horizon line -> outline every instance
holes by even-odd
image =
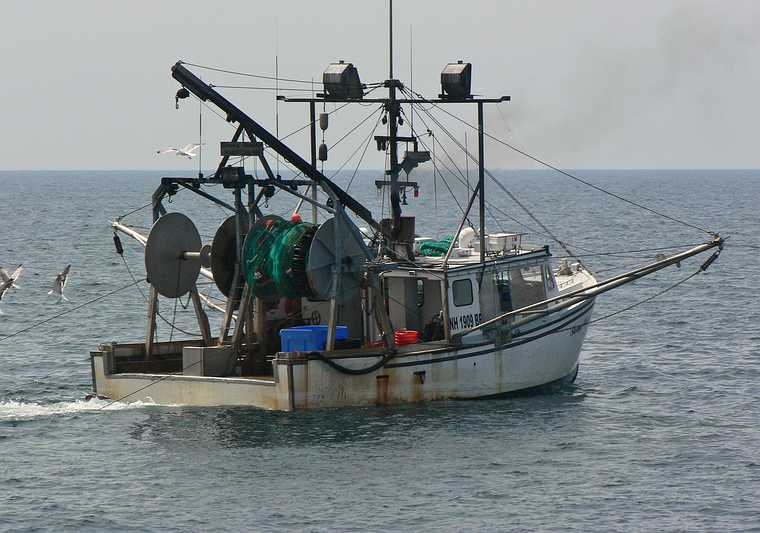
[[[571,171],[760,171],[760,167],[631,167],[557,167],[562,170]],[[123,168],[119,169],[113,168],[108,169],[98,168],[65,168],[61,169],[45,168],[31,168],[27,169],[0,169],[0,173],[19,172],[152,172],[176,172],[197,174],[197,170],[186,170],[174,168],[153,169],[145,168]],[[491,167],[490,171],[502,171],[535,172],[539,171],[558,172],[550,168],[523,168]],[[360,170],[357,172],[384,172],[384,169],[375,169],[369,168]],[[203,170],[205,176],[212,174],[216,169]],[[325,169],[321,172],[335,172],[337,169]],[[349,168],[340,172],[353,172]],[[286,172],[295,173],[285,169]]]

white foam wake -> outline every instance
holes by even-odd
[[[138,408],[156,404],[142,402],[126,403],[114,402],[93,398],[91,401],[79,400],[67,402],[58,402],[46,404],[31,402],[21,402],[12,400],[0,402],[0,420],[11,420],[64,415],[85,412],[108,411]]]

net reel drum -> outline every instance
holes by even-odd
[[[215,284],[221,293],[228,297],[231,296],[235,273],[235,265],[237,261],[237,249],[238,243],[243,243],[246,237],[246,230],[244,226],[238,240],[236,235],[237,227],[237,215],[231,215],[219,227],[213,239],[211,250],[211,267]],[[236,301],[239,300],[243,285],[239,283]]]
[[[351,297],[359,289],[364,269],[365,252],[349,228],[342,224],[337,224],[334,218],[329,219],[319,226],[307,223],[289,222],[273,214],[256,220],[244,242],[243,267],[247,281],[256,296],[270,301],[282,297],[296,298],[301,297],[328,299],[334,296],[341,301]],[[336,263],[335,245],[337,238],[341,244],[341,276],[340,291],[334,295],[333,267]]]
[[[344,301],[354,297],[361,286],[363,274],[365,270],[365,256],[363,245],[358,238],[345,223],[337,223],[336,218],[330,218],[320,225],[310,244],[306,268],[309,285],[316,296],[323,299],[332,298],[334,290],[333,268],[336,264],[336,242],[340,242],[342,250],[339,258],[341,270],[340,290],[334,294],[338,301]]]
[[[194,287],[202,267],[211,267],[211,246],[202,244],[198,230],[192,221],[182,213],[172,212],[161,216],[152,226],[145,247],[145,265],[148,281],[159,294],[168,298],[178,298],[185,295]]]

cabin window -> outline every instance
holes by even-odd
[[[514,267],[509,269],[509,274],[512,303],[514,309],[518,309],[522,307],[536,303],[546,299],[546,289],[543,276],[544,272],[542,265],[531,265],[533,266]]]
[[[473,302],[473,294],[471,280],[469,279],[455,280],[452,285],[453,301],[454,305],[458,307],[471,305]]]
[[[498,304],[500,312],[508,312],[513,310],[511,292],[508,274],[507,271],[498,271],[494,273],[494,285],[498,299]]]
[[[544,266],[544,275],[546,280],[547,290],[551,290],[555,288],[555,284],[550,265],[547,262]]]
[[[416,304],[418,308],[422,308],[425,303],[425,293],[424,280],[420,279],[417,279],[416,284]]]

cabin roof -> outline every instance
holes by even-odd
[[[522,248],[514,252],[509,254],[486,258],[486,265],[502,265],[522,262],[533,261],[551,257],[548,246],[529,248]],[[384,264],[386,270],[398,269],[399,270],[416,270],[443,271],[443,257],[432,257],[420,256],[415,258],[414,266],[407,262],[397,262],[391,261]],[[467,270],[476,266],[480,268],[482,264],[480,263],[479,254],[475,253],[471,256],[449,257],[448,268],[449,271],[460,270]]]

